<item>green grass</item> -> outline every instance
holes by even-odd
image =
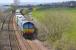
[[[37,11],[37,10],[36,11],[33,11],[33,17],[36,18],[37,20],[43,24],[48,28],[49,32],[51,34],[52,31],[51,29],[53,28],[56,29],[57,27],[56,26],[60,27],[58,25],[60,25],[60,26],[63,24],[62,29],[61,30],[58,30],[59,32],[56,33],[62,33],[62,37],[60,39],[57,39],[59,41],[54,44],[59,44],[54,47],[57,47],[58,45],[60,48],[61,46],[59,46],[59,45],[63,45],[64,46],[64,49],[61,50],[69,50],[70,46],[74,49],[76,49],[75,47],[76,45],[75,44],[76,44],[76,8],[51,8],[46,10],[39,10]],[[49,40],[47,40],[48,42],[51,41],[51,39],[49,35],[46,36],[49,36],[48,38]],[[60,32],[61,30],[64,30],[63,32]],[[51,24],[53,24],[53,26],[51,27]],[[67,29],[67,30],[64,30],[63,28]],[[55,37],[52,38],[56,40]],[[57,25],[55,25],[55,21]],[[64,45],[63,43],[65,43]],[[68,48],[69,45],[69,48]],[[62,41],[64,41],[62,42]],[[60,28],[59,28],[60,29]],[[68,29],[67,29],[68,28]],[[54,32],[55,33],[55,32]],[[56,37],[57,38],[57,37]]]

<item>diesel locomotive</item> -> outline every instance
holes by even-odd
[[[25,16],[24,17],[21,13],[17,12],[15,15],[15,21],[18,27],[21,31],[22,32],[24,37],[28,37],[32,38],[35,33],[36,29],[36,28],[32,21],[28,21]]]

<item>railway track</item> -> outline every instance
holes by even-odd
[[[45,48],[41,49],[41,47],[40,49],[41,45],[38,45],[31,40],[24,39],[20,31],[21,30],[18,30],[15,22],[13,17],[15,16],[12,14],[10,15],[9,15],[2,17],[2,21],[1,24],[2,22],[0,29],[0,50],[48,50]]]
[[[20,50],[18,43],[18,42],[14,33],[15,32],[13,28],[13,24],[12,26],[13,22],[12,20],[13,18],[12,14],[10,15],[9,15],[2,17],[2,23],[1,21],[2,25],[0,29],[0,50]]]
[[[49,50],[44,47],[42,46],[44,45],[39,44],[41,45],[38,45],[39,43],[38,44],[36,43],[32,40],[24,39],[21,32],[20,31],[18,27],[16,24],[17,23],[13,23],[14,29],[17,30],[17,31],[15,31],[16,36],[18,41],[19,41],[19,45],[21,49],[22,50]],[[14,22],[15,22],[14,18],[13,21]],[[19,30],[19,31],[18,31],[18,30]]]

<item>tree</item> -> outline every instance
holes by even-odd
[[[11,13],[15,13],[15,10],[18,8],[13,4],[11,4],[9,10],[13,12]]]

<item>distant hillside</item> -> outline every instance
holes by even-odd
[[[0,9],[3,11],[7,10],[9,7],[7,6],[0,6]]]

